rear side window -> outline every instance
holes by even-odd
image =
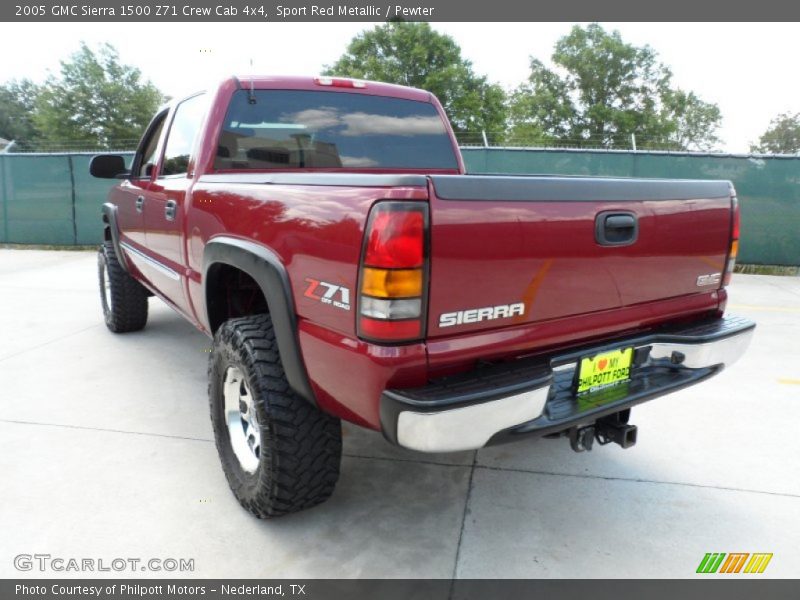
[[[457,161],[444,122],[432,103],[354,93],[282,90],[255,90],[255,103],[250,101],[248,91],[240,90],[233,95],[219,139],[215,164],[215,169],[268,169],[285,170],[305,168],[395,169],[457,169]]]
[[[189,162],[195,139],[199,131],[206,110],[206,99],[204,93],[192,97],[180,103],[177,107],[168,135],[161,172],[163,176],[187,173]]]
[[[154,123],[148,128],[147,137],[140,146],[139,159],[135,164],[134,168],[137,169],[133,176],[141,178],[150,177],[154,168],[157,158],[156,154],[160,137],[166,120],[166,111],[154,118]]]

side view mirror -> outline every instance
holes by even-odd
[[[112,179],[117,178],[123,178],[130,175],[130,171],[126,168],[124,156],[116,155],[98,155],[91,158],[89,170],[91,175],[95,177]]]

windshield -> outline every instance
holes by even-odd
[[[457,169],[457,161],[445,124],[432,103],[361,94],[323,91],[256,90],[254,104],[249,99],[250,92],[239,90],[233,95],[218,143],[214,169],[276,169],[281,170],[305,168],[396,169]]]

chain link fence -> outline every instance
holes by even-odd
[[[586,137],[578,139],[564,139],[540,138],[518,135],[504,131],[466,131],[455,133],[459,146],[467,148],[500,148],[574,150],[687,152],[686,148],[678,142],[666,142],[659,138],[644,136],[632,136],[620,138],[600,137]],[[62,139],[64,140],[5,141],[5,148],[0,143],[0,153],[74,153],[131,152],[137,149],[139,138],[105,140],[102,144],[95,141]],[[709,154],[728,154],[713,148],[691,148],[689,152]],[[757,156],[800,156],[800,153],[785,155],[761,154]],[[745,150],[734,155],[754,155]]]
[[[0,148],[0,153],[22,153],[26,154],[57,153],[81,153],[124,152],[135,151],[140,140],[131,138],[109,140],[103,143],[95,141],[79,140],[39,140],[20,142],[22,141],[8,141],[4,148]]]
[[[665,151],[680,152],[687,151],[686,146],[678,141],[665,141],[661,138],[650,136],[592,136],[577,138],[561,138],[533,137],[529,135],[521,135],[506,131],[467,131],[455,133],[460,146],[464,147],[562,149],[601,150],[636,151],[642,150],[649,151]],[[695,147],[688,150],[703,152],[714,152],[714,147]]]

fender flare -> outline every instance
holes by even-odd
[[[290,386],[297,394],[316,406],[316,399],[309,380],[300,348],[296,313],[288,274],[280,258],[268,248],[252,242],[230,237],[222,236],[211,239],[206,245],[203,256],[203,296],[205,303],[205,318],[210,332],[214,334],[215,324],[211,322],[209,289],[207,289],[209,269],[216,264],[224,264],[240,269],[254,279],[265,297],[271,316],[283,368]]]
[[[104,225],[109,231],[112,244],[118,261],[126,273],[130,273],[130,269],[125,255],[122,250],[120,243],[120,233],[117,218],[117,206],[107,202],[102,205],[101,210],[102,218]]]

